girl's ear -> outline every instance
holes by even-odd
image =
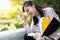
[[[35,7],[35,4],[33,3],[32,7]]]

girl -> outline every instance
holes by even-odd
[[[39,34],[40,33],[40,23],[39,22],[40,21],[40,18],[44,17],[45,14],[44,14],[43,10],[42,10],[43,8],[42,8],[35,3],[31,1],[25,1],[23,5],[23,8],[22,8],[24,13],[23,13],[24,27],[27,30],[27,34],[24,37],[25,40],[35,40],[34,38],[36,38],[36,37],[34,37],[35,35],[33,37],[30,36],[27,36],[27,34],[29,34],[29,33],[35,33],[35,34]],[[31,23],[31,26],[30,27],[27,20],[27,15],[30,15],[32,17],[32,23]],[[44,40],[48,38],[49,39],[53,40],[53,38],[44,36],[44,38],[43,37],[41,39],[43,39]],[[37,38],[40,39],[40,38]],[[40,37],[40,36],[39,36]],[[34,38],[33,37],[34,37]]]

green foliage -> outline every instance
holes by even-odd
[[[59,16],[60,18],[60,0],[33,0],[34,2],[43,7],[53,7],[54,8],[56,12]]]
[[[23,27],[23,23],[24,23],[22,19],[20,20],[15,23],[15,27],[18,28],[22,28]],[[29,25],[31,25],[32,18],[29,16],[28,15],[28,19],[27,17]]]
[[[1,31],[2,31],[9,30],[7,29],[9,28],[5,27],[0,30]]]
[[[23,21],[21,20],[19,21],[15,24],[16,29],[17,28],[22,28],[23,26]]]
[[[30,26],[31,24],[32,18],[30,17],[28,17],[28,22]]]
[[[21,14],[22,12],[22,4],[23,4],[25,0],[11,0],[6,1],[6,0],[5,1],[5,4],[7,2],[8,4],[8,1],[10,2],[10,7],[6,9],[5,8],[4,10],[5,6],[4,4],[3,6],[1,5],[3,8],[1,9],[0,7],[0,31],[11,30],[18,28],[24,27],[23,26],[23,21],[21,20],[17,20],[17,16]],[[4,2],[3,0],[1,3]],[[6,4],[6,5],[7,5],[7,4]]]
[[[34,2],[40,6],[43,5],[43,0],[33,0]]]

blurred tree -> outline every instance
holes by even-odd
[[[9,0],[7,1],[7,0],[5,0],[5,3],[7,2],[7,4],[6,5],[3,5],[2,9],[0,9],[0,31],[4,31],[4,30],[12,30],[12,29],[20,28],[23,27],[23,21],[22,20],[19,20],[17,18],[17,16],[22,14],[22,5],[24,3],[25,0]],[[7,6],[7,4],[9,5],[10,4],[10,6],[8,8],[6,7],[6,9],[4,9],[5,8],[5,6]],[[4,0],[1,3],[3,2],[4,3]],[[0,5],[1,7],[2,5]],[[8,3],[10,3],[8,4]],[[20,18],[19,18],[20,19]],[[6,26],[5,25],[6,25]]]
[[[43,0],[33,0],[34,2],[40,6],[44,5],[43,4]]]
[[[8,30],[7,26],[6,28],[5,26],[4,28],[0,30],[0,31],[4,31]]]
[[[59,16],[60,18],[60,0],[33,0],[33,1],[42,7],[53,7],[56,12]]]

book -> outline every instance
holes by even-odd
[[[44,32],[42,36],[49,36],[50,35],[57,30],[60,26],[60,22],[55,18],[54,17]]]

